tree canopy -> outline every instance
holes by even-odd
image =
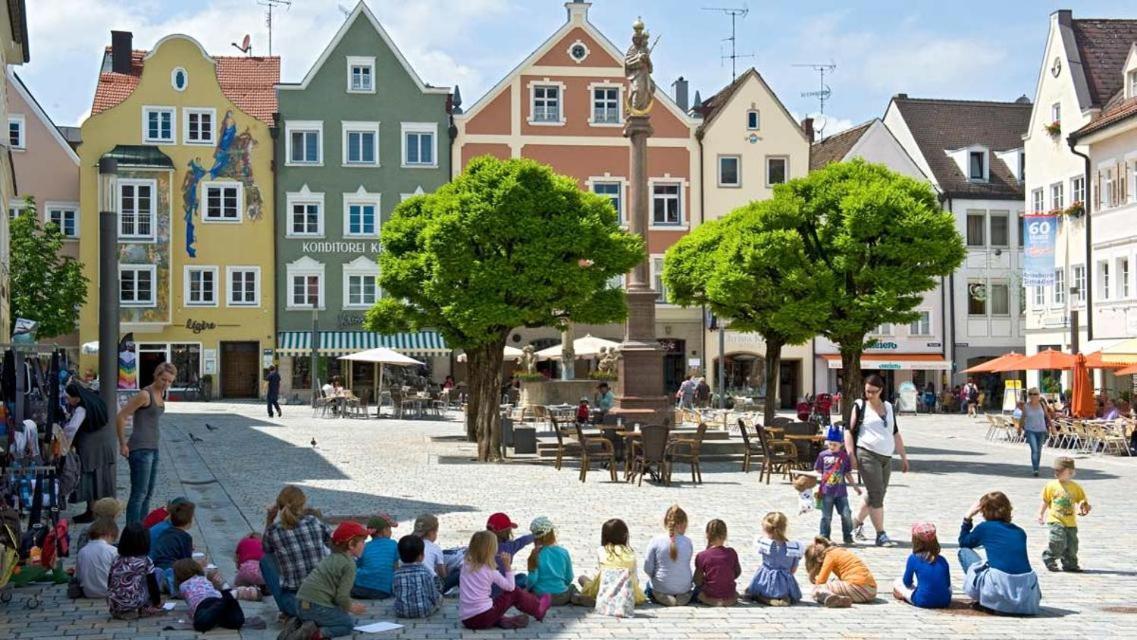
[[[40,224],[34,201],[28,197],[21,213],[10,221],[10,269],[11,317],[13,324],[17,318],[26,318],[38,322],[37,337],[43,339],[67,334],[75,330],[80,310],[86,299],[87,279],[83,273],[82,264],[73,258],[60,253],[66,239],[54,223]]]

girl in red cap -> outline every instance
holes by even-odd
[[[350,635],[355,625],[353,615],[360,615],[366,611],[364,604],[352,602],[350,594],[355,580],[356,560],[362,553],[368,532],[361,524],[351,521],[346,521],[339,524],[331,536],[332,554],[322,560],[303,581],[297,594],[298,619],[289,630],[294,634],[284,636],[308,639],[314,637],[331,638]]]

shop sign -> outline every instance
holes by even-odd
[[[380,250],[380,242],[352,241],[306,241],[301,244],[301,249],[304,253],[315,254],[323,253],[370,254],[378,254]]]
[[[263,349],[262,360],[262,368],[266,369],[274,364],[274,350],[270,348],[268,349]]]
[[[867,349],[896,350],[899,348],[897,342],[884,342],[874,339],[866,343],[865,348]]]
[[[957,348],[965,348],[969,347],[969,343],[965,343],[957,342],[953,345]]]
[[[880,370],[900,370],[903,368],[901,364],[897,363],[883,362],[879,366],[875,367]]]
[[[938,348],[942,347],[942,343],[938,342],[929,342],[925,344],[927,345],[925,346],[933,348]]]
[[[203,373],[213,375],[217,374],[217,350],[208,348],[203,350]]]
[[[209,321],[195,320],[191,318],[186,320],[185,328],[190,330],[195,334],[199,334],[205,331],[213,330],[219,327],[226,328],[240,326],[235,324],[219,324]]]
[[[724,342],[729,345],[750,346],[756,346],[762,344],[762,338],[760,334],[756,333],[744,333],[725,331]]]

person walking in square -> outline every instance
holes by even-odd
[[[884,381],[878,374],[871,374],[864,379],[864,399],[855,401],[849,429],[845,432],[845,447],[853,467],[859,471],[861,479],[866,487],[867,497],[854,518],[854,534],[858,540],[866,540],[863,529],[866,518],[870,518],[876,533],[876,546],[892,547],[896,545],[885,532],[884,521],[884,499],[889,485],[893,455],[900,454],[902,472],[908,473],[909,465],[903,439],[898,428],[895,409],[891,403],[881,399],[885,385]]]
[[[1061,560],[1063,570],[1069,572],[1081,572],[1078,559],[1078,538],[1077,515],[1085,516],[1089,514],[1091,507],[1081,486],[1072,479],[1076,476],[1075,461],[1069,457],[1058,457],[1054,463],[1055,479],[1047,483],[1042,492],[1042,504],[1038,518],[1039,524],[1047,524],[1049,531],[1049,546],[1043,553],[1043,559],[1048,571],[1058,571],[1058,564]]]
[[[1022,429],[1030,449],[1033,476],[1038,478],[1042,448],[1045,443],[1052,433],[1052,417],[1050,408],[1042,401],[1040,392],[1037,387],[1031,387],[1028,392],[1028,400],[1022,408]]]
[[[827,449],[820,452],[815,462],[814,469],[819,475],[819,489],[822,499],[822,509],[819,534],[827,539],[831,537],[831,523],[834,509],[840,517],[844,544],[853,544],[853,522],[848,499],[847,480],[851,471],[851,464],[849,456],[843,449],[843,432],[838,426],[830,426],[826,438]],[[860,487],[855,487],[856,491],[860,494]]]
[[[167,361],[156,365],[153,376],[153,382],[131,398],[115,417],[120,452],[129,462],[131,488],[126,510],[126,524],[141,522],[149,510],[149,503],[153,494],[158,472],[160,431],[160,419],[164,413],[166,394],[177,376],[177,368]],[[126,420],[132,418],[132,430],[128,441],[125,431]]]
[[[269,417],[273,418],[273,410],[275,407],[276,413],[276,417],[282,417],[282,412],[279,403],[279,398],[281,378],[275,365],[270,365],[266,379],[267,386],[266,397],[267,408]]]

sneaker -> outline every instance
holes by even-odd
[[[852,603],[851,599],[846,596],[834,594],[830,594],[824,599],[823,606],[827,608],[847,608],[851,607]]]
[[[855,542],[854,538],[850,537],[846,537],[845,539],[844,537],[843,544],[846,546],[855,546]]]
[[[1082,573],[1083,569],[1077,565],[1071,566],[1064,566],[1062,570],[1066,572],[1077,573]]]
[[[790,606],[790,601],[787,599],[771,599],[766,603],[770,606],[779,607],[783,607]]]
[[[885,532],[878,533],[875,543],[877,547],[883,547],[890,548],[896,546],[896,543],[889,538]]]
[[[1032,475],[1037,478],[1038,476],[1039,478],[1039,471],[1037,470],[1033,470]]]
[[[537,621],[543,621],[544,617],[551,606],[551,594],[544,594],[540,596],[537,611],[534,616]]]
[[[505,629],[517,629],[526,627],[528,625],[529,617],[523,613],[515,616],[510,616],[504,617],[499,621],[498,626]]]
[[[1058,564],[1055,562],[1045,562],[1044,564],[1047,569],[1052,572],[1057,572],[1060,570]]]
[[[868,539],[864,531],[864,522],[859,524],[855,524],[854,531],[854,537],[858,540],[863,541],[867,541]]]

